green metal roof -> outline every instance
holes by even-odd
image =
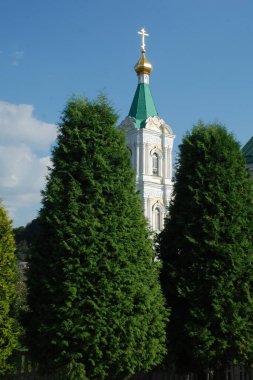
[[[246,143],[242,149],[242,151],[243,153],[247,164],[249,164],[253,163],[253,137],[251,137],[251,139]]]
[[[136,120],[135,124],[136,128],[145,128],[145,122],[148,117],[158,115],[150,90],[149,86],[148,84],[140,83],[137,87],[133,100],[128,116],[130,116],[136,119]]]

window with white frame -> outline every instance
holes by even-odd
[[[159,207],[155,207],[154,212],[154,228],[156,231],[160,231],[161,229],[161,211]]]
[[[152,174],[156,176],[160,175],[159,174],[159,157],[157,153],[153,153],[152,158]]]

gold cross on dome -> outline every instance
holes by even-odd
[[[149,33],[148,35],[143,27],[139,32],[138,30],[138,35],[139,33],[142,37],[142,42],[141,49],[142,47],[142,52],[145,52],[145,36],[149,36]]]

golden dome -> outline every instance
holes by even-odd
[[[151,64],[146,57],[144,51],[142,51],[142,53],[141,57],[137,63],[134,68],[137,74],[137,75],[144,74],[150,74],[152,70],[152,66]]]

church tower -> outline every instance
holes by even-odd
[[[119,126],[126,131],[127,144],[131,154],[131,158],[133,166],[136,172],[136,184],[143,203],[144,214],[148,220],[150,226],[152,230],[157,232],[162,230],[167,207],[170,201],[172,192],[172,156],[173,142],[175,137],[170,126],[159,116],[149,87],[149,80],[152,69],[152,66],[146,56],[145,43],[145,37],[149,36],[143,28],[139,33],[142,37],[141,56],[134,68],[138,77],[138,82],[137,87],[128,116],[125,119]]]

